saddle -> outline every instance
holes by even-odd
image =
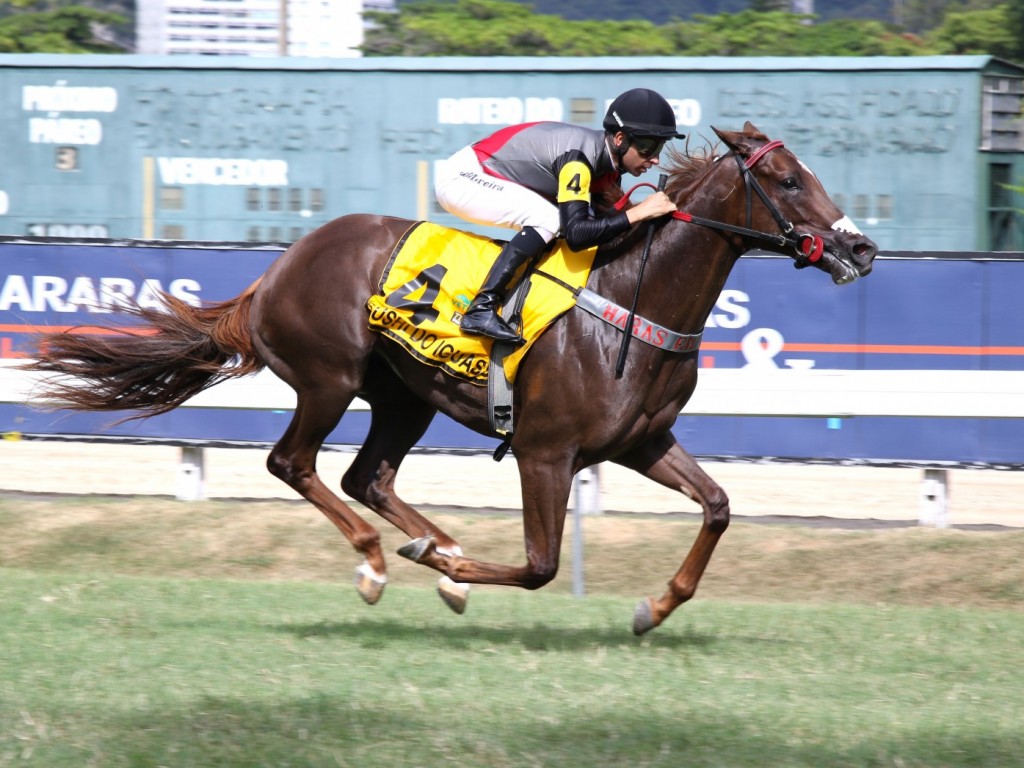
[[[392,339],[416,359],[472,384],[488,387],[488,411],[490,428],[504,440],[494,455],[498,461],[507,450],[513,431],[512,388],[520,362],[538,337],[562,314],[572,308],[589,275],[597,247],[574,253],[561,241],[540,259],[509,296],[502,312],[506,318],[521,323],[524,344],[517,346],[483,337],[463,335],[459,324],[503,244],[489,238],[425,222],[415,222],[396,245],[379,279],[378,292],[367,300],[370,329]]]
[[[416,359],[472,384],[486,386],[491,371],[493,346],[503,346],[488,338],[462,335],[459,323],[503,244],[490,238],[425,222],[415,222],[396,245],[379,279],[378,292],[367,300],[370,329],[392,339]],[[585,285],[597,248],[574,253],[562,241],[538,261],[534,270],[519,283],[523,293],[517,301],[518,288],[506,303],[505,316],[521,315],[524,343],[502,357],[501,366],[509,382],[514,382],[519,364],[534,342],[553,321],[575,305],[577,292]],[[544,280],[536,272],[546,273]]]

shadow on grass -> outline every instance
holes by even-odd
[[[723,643],[787,645],[790,641],[785,638],[750,635],[742,636],[731,634],[726,637],[685,627],[681,629],[657,629],[642,637],[634,636],[629,627],[568,627],[536,623],[530,625],[495,627],[491,621],[485,624],[468,622],[440,627],[428,627],[392,619],[365,619],[349,622],[288,623],[268,626],[269,630],[293,635],[299,638],[339,638],[356,642],[371,641],[375,644],[397,644],[419,643],[429,637],[443,638],[445,646],[455,649],[464,649],[482,644],[504,646],[514,646],[537,651],[580,651],[597,648],[650,646],[661,648],[711,649]]]

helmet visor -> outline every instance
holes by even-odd
[[[641,157],[645,159],[649,159],[658,156],[661,152],[666,143],[665,139],[650,137],[632,137],[631,143]]]

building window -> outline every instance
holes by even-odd
[[[185,207],[185,197],[183,187],[177,186],[160,186],[159,202],[160,208],[164,210],[183,210]]]
[[[261,191],[259,187],[248,187],[246,190],[246,198],[245,202],[246,210],[251,211],[257,211],[261,209]]]
[[[869,195],[864,194],[855,194],[853,197],[853,218],[856,220],[866,220],[870,215]]]
[[[301,188],[289,188],[288,193],[288,211],[297,212],[302,210],[302,201],[303,197]]]
[[[247,242],[261,242],[260,228],[256,226],[250,226],[247,230],[246,238]]]
[[[1024,111],[1024,78],[999,76],[984,77],[981,111],[982,130],[981,135],[981,150],[1017,152],[1024,151],[1024,123],[1021,119],[1021,115]]]
[[[892,196],[887,194],[880,194],[876,196],[876,218],[880,220],[890,220],[893,218],[892,203]]]
[[[830,196],[832,200],[839,209],[846,212],[846,197],[843,193],[838,193]]]
[[[282,211],[282,197],[280,188],[267,188],[267,209],[270,211]]]
[[[281,228],[277,226],[272,226],[268,228],[268,242],[281,242]]]
[[[312,188],[310,191],[310,209],[314,212],[320,212],[324,210],[325,205],[323,189],[319,188]]]
[[[1009,188],[1012,180],[1011,165],[1007,163],[991,163],[990,168],[990,208],[1006,208],[1012,206],[1012,196]]]
[[[289,233],[289,239],[293,242],[299,239],[303,236],[303,231],[301,227],[291,227]]]
[[[594,122],[596,114],[595,101],[591,98],[572,98],[570,101],[570,113],[569,118],[570,122],[580,124],[590,124]]]
[[[172,224],[162,225],[161,232],[161,239],[170,240],[183,240],[185,237],[185,230],[182,225]]]
[[[1024,247],[1024,223],[1021,219],[1021,215],[1014,206],[1014,195],[1010,187],[1012,183],[1012,166],[1008,163],[990,163],[989,167],[989,202],[988,206],[989,250],[996,251],[1015,251]]]

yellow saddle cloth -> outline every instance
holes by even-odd
[[[396,246],[379,281],[379,292],[367,300],[370,329],[392,338],[413,356],[450,374],[480,385],[486,385],[490,367],[489,355],[493,341],[486,338],[461,335],[459,324],[497,255],[501,244],[485,237],[425,222],[415,222]],[[514,381],[520,362],[532,344],[555,319],[575,304],[574,294],[552,280],[530,275],[531,283],[522,315],[525,343],[504,359],[504,372],[509,381]],[[538,268],[575,289],[585,285],[597,248],[574,253],[560,240],[558,246],[540,261]]]

